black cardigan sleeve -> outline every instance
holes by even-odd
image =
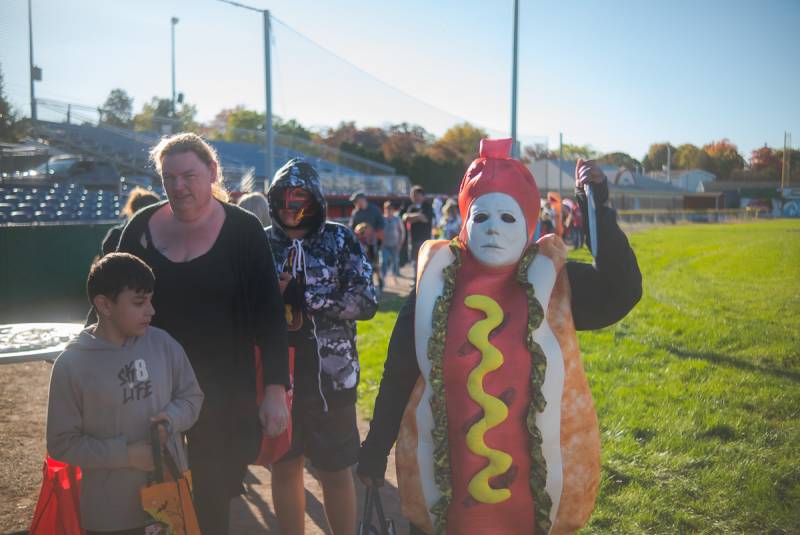
[[[255,342],[261,351],[265,385],[276,384],[290,388],[289,372],[287,326],[285,318],[284,305],[279,285],[271,248],[266,233],[259,225],[248,225],[249,237],[246,247],[249,256],[247,272],[250,278],[248,286],[253,288],[251,299],[253,313]]]
[[[388,455],[397,437],[403,414],[420,372],[417,362],[414,338],[414,320],[415,294],[413,290],[399,312],[391,337],[379,391],[375,404],[369,432],[361,447],[359,454],[358,473],[376,479],[384,478]]]
[[[572,294],[571,307],[576,330],[591,330],[606,327],[622,319],[638,302],[642,295],[642,276],[634,253],[624,233],[616,222],[616,210],[606,205],[608,191],[607,182],[596,187],[595,196],[597,203],[597,241],[598,253],[593,264],[589,264],[570,261],[566,264]],[[576,194],[583,213],[588,243],[588,212],[585,194],[582,189],[576,189]]]

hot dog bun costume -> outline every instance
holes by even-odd
[[[396,447],[397,472],[404,515],[416,526],[429,533],[468,534],[561,534],[574,532],[586,523],[594,506],[600,479],[600,444],[597,417],[581,361],[570,304],[570,286],[565,267],[567,250],[560,238],[551,234],[528,246],[535,228],[540,204],[538,188],[528,168],[510,157],[511,140],[482,140],[479,156],[468,169],[459,190],[459,207],[465,226],[454,241],[426,241],[419,254],[414,323],[417,362],[421,373],[404,412]]]

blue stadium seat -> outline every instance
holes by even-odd
[[[20,211],[15,211],[10,213],[10,222],[15,223],[29,223],[33,221],[32,214]]]

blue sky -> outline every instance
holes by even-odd
[[[641,159],[651,142],[702,143],[729,137],[745,156],[761,145],[781,146],[786,129],[800,140],[800,72],[796,61],[800,46],[800,0],[737,1],[708,0],[657,2],[627,0],[549,2],[520,0],[520,64],[518,128],[524,141],[547,137],[551,147],[557,147],[559,131],[568,143],[589,144],[601,151],[621,150]],[[249,0],[251,5],[269,9],[277,19],[273,46],[274,106],[276,113],[315,126],[333,125],[342,120],[355,120],[364,126],[403,121],[419,123],[437,134],[461,118],[488,128],[493,135],[509,135],[512,0],[369,2],[365,1]],[[44,69],[44,80],[37,84],[37,96],[95,106],[101,104],[112,88],[123,87],[133,96],[136,110],[153,95],[170,95],[169,17],[177,15],[177,87],[198,107],[200,120],[210,120],[219,109],[240,104],[264,110],[263,38],[261,16],[212,0],[34,0],[34,61]],[[28,114],[27,0],[0,0],[0,55],[7,95],[18,109]]]

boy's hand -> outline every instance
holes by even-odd
[[[145,441],[140,441],[128,445],[128,462],[129,466],[140,471],[149,472],[154,470],[154,466],[151,447],[149,443]]]
[[[150,418],[151,423],[162,422],[164,423],[159,426],[159,438],[162,449],[166,444],[169,437],[168,429],[172,428],[171,427],[171,421],[166,413],[162,411],[156,415]]]
[[[265,389],[265,396],[259,408],[259,416],[264,433],[270,437],[276,437],[285,431],[288,425],[288,420],[289,416],[286,401],[286,393],[284,385],[267,385]]]

